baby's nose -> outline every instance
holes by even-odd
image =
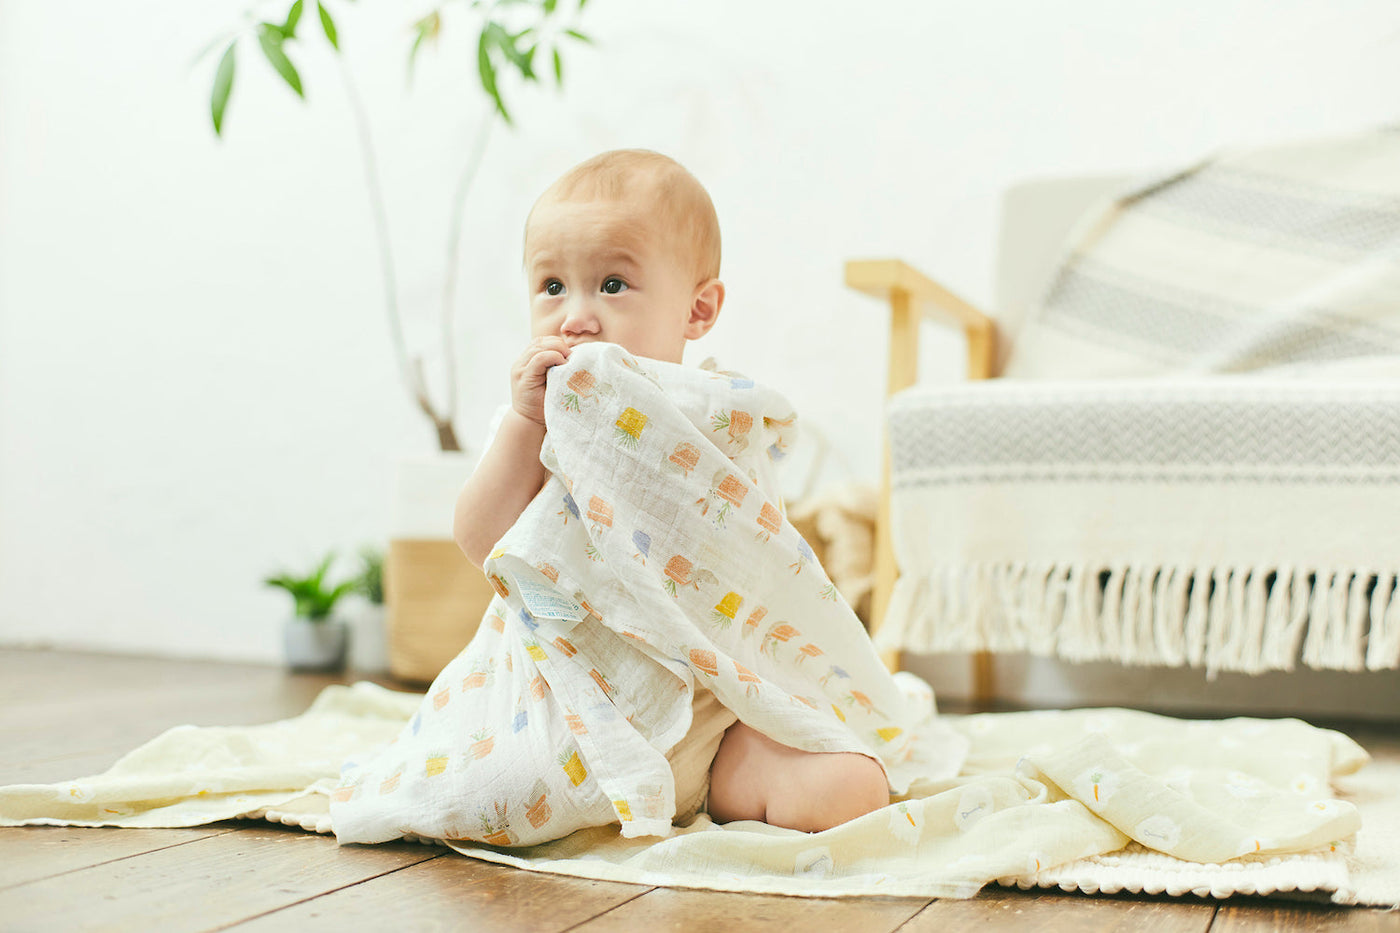
[[[564,318],[562,332],[566,334],[591,333],[597,333],[600,328],[598,318],[587,301],[582,301],[574,304]]]

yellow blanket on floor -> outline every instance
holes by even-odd
[[[528,848],[458,847],[464,854],[533,869],[641,883],[827,897],[870,894],[967,897],[990,881],[1037,883],[1072,865],[1083,889],[1086,870],[1133,890],[1153,890],[1145,865],[1160,879],[1167,869],[1189,879],[1179,890],[1230,891],[1325,890],[1356,901],[1346,858],[1361,822],[1356,805],[1335,798],[1329,782],[1362,768],[1369,756],[1349,738],[1296,720],[1183,721],[1134,711],[1107,709],[944,717],[970,741],[970,753],[958,777],[916,786],[890,806],[824,833],[810,835],[754,823],[714,824],[702,815],[667,839],[624,838],[615,825],[580,831],[555,842]],[[342,758],[379,748],[399,732],[423,699],[366,684],[328,688],[301,717],[253,727],[175,728],[131,753],[102,775],[58,784],[0,787],[0,825],[189,826],[240,816],[265,817],[330,832],[327,804]]]

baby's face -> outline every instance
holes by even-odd
[[[531,336],[562,336],[570,346],[591,340],[617,343],[633,354],[659,360],[681,363],[697,281],[674,232],[659,229],[642,204],[629,201],[541,201],[532,213],[526,243],[526,271],[530,290]]]

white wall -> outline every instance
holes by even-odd
[[[221,143],[208,128],[207,95],[216,55],[190,68],[193,52],[240,20],[239,3],[4,1],[0,19],[0,641],[179,655],[274,660],[286,599],[257,582],[276,567],[309,567],[324,550],[384,539],[394,459],[432,450],[432,435],[399,386],[388,343],[369,217],[346,99],[331,57],[315,43],[299,56],[310,100],[298,103],[247,46]],[[470,207],[469,252],[460,263],[461,434],[474,442],[505,391],[505,365],[526,338],[518,239],[532,198],[567,166],[608,147],[649,146],[677,156],[710,187],[722,219],[729,300],[721,327],[687,358],[709,355],[780,385],[837,448],[854,477],[875,477],[884,338],[879,308],[840,285],[843,259],[890,254],[910,259],[977,302],[990,299],[998,191],[1023,176],[1139,169],[1188,159],[1219,144],[1358,127],[1400,115],[1400,13],[1390,1],[1191,0],[1184,2],[900,0],[863,6],[736,0],[593,0],[581,24],[602,41],[568,57],[568,91],[513,91],[519,128],[495,131]],[[369,102],[387,182],[403,295],[420,342],[434,331],[450,184],[482,115],[467,24],[449,19],[442,49],[424,59],[412,94],[400,88],[409,14],[400,3],[336,3],[349,60]],[[960,347],[938,336],[926,356],[936,380],[958,378]]]

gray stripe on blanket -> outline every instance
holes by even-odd
[[[1363,252],[1376,251],[1400,242],[1400,199],[1361,194],[1220,166],[1209,166],[1194,175],[1185,176],[1155,193],[1148,203],[1152,206],[1166,206],[1190,218],[1203,218],[1229,231],[1232,237],[1251,239],[1273,246],[1294,246],[1306,253],[1310,244]],[[1186,229],[1202,230],[1201,223],[1187,223]]]
[[[1086,260],[1060,273],[1053,286],[1039,320],[1045,326],[1070,331],[1108,346],[1116,346],[1171,362],[1183,363],[1209,356],[1213,361],[1210,371],[1227,371],[1298,362],[1317,362],[1400,353],[1400,334],[1358,323],[1324,309],[1290,309],[1289,316],[1269,316],[1266,310],[1108,269]],[[1222,355],[1221,348],[1228,346],[1231,352]]]
[[[1182,477],[1220,478],[1222,469],[1182,469],[1188,467],[1227,468],[1240,474],[1264,472],[1282,478],[1308,472],[1312,482],[1334,475],[1337,482],[1354,482],[1358,476],[1400,475],[1400,392],[1389,398],[1352,401],[1248,398],[1171,400],[1125,397],[1113,398],[1015,403],[956,398],[932,405],[893,407],[890,414],[892,466],[897,486],[901,472],[924,474],[956,467],[986,470],[994,466],[1017,466],[1023,475],[1043,474],[1047,465],[1077,465],[1109,472],[1117,466],[1141,467],[1159,476],[1165,468]]]

